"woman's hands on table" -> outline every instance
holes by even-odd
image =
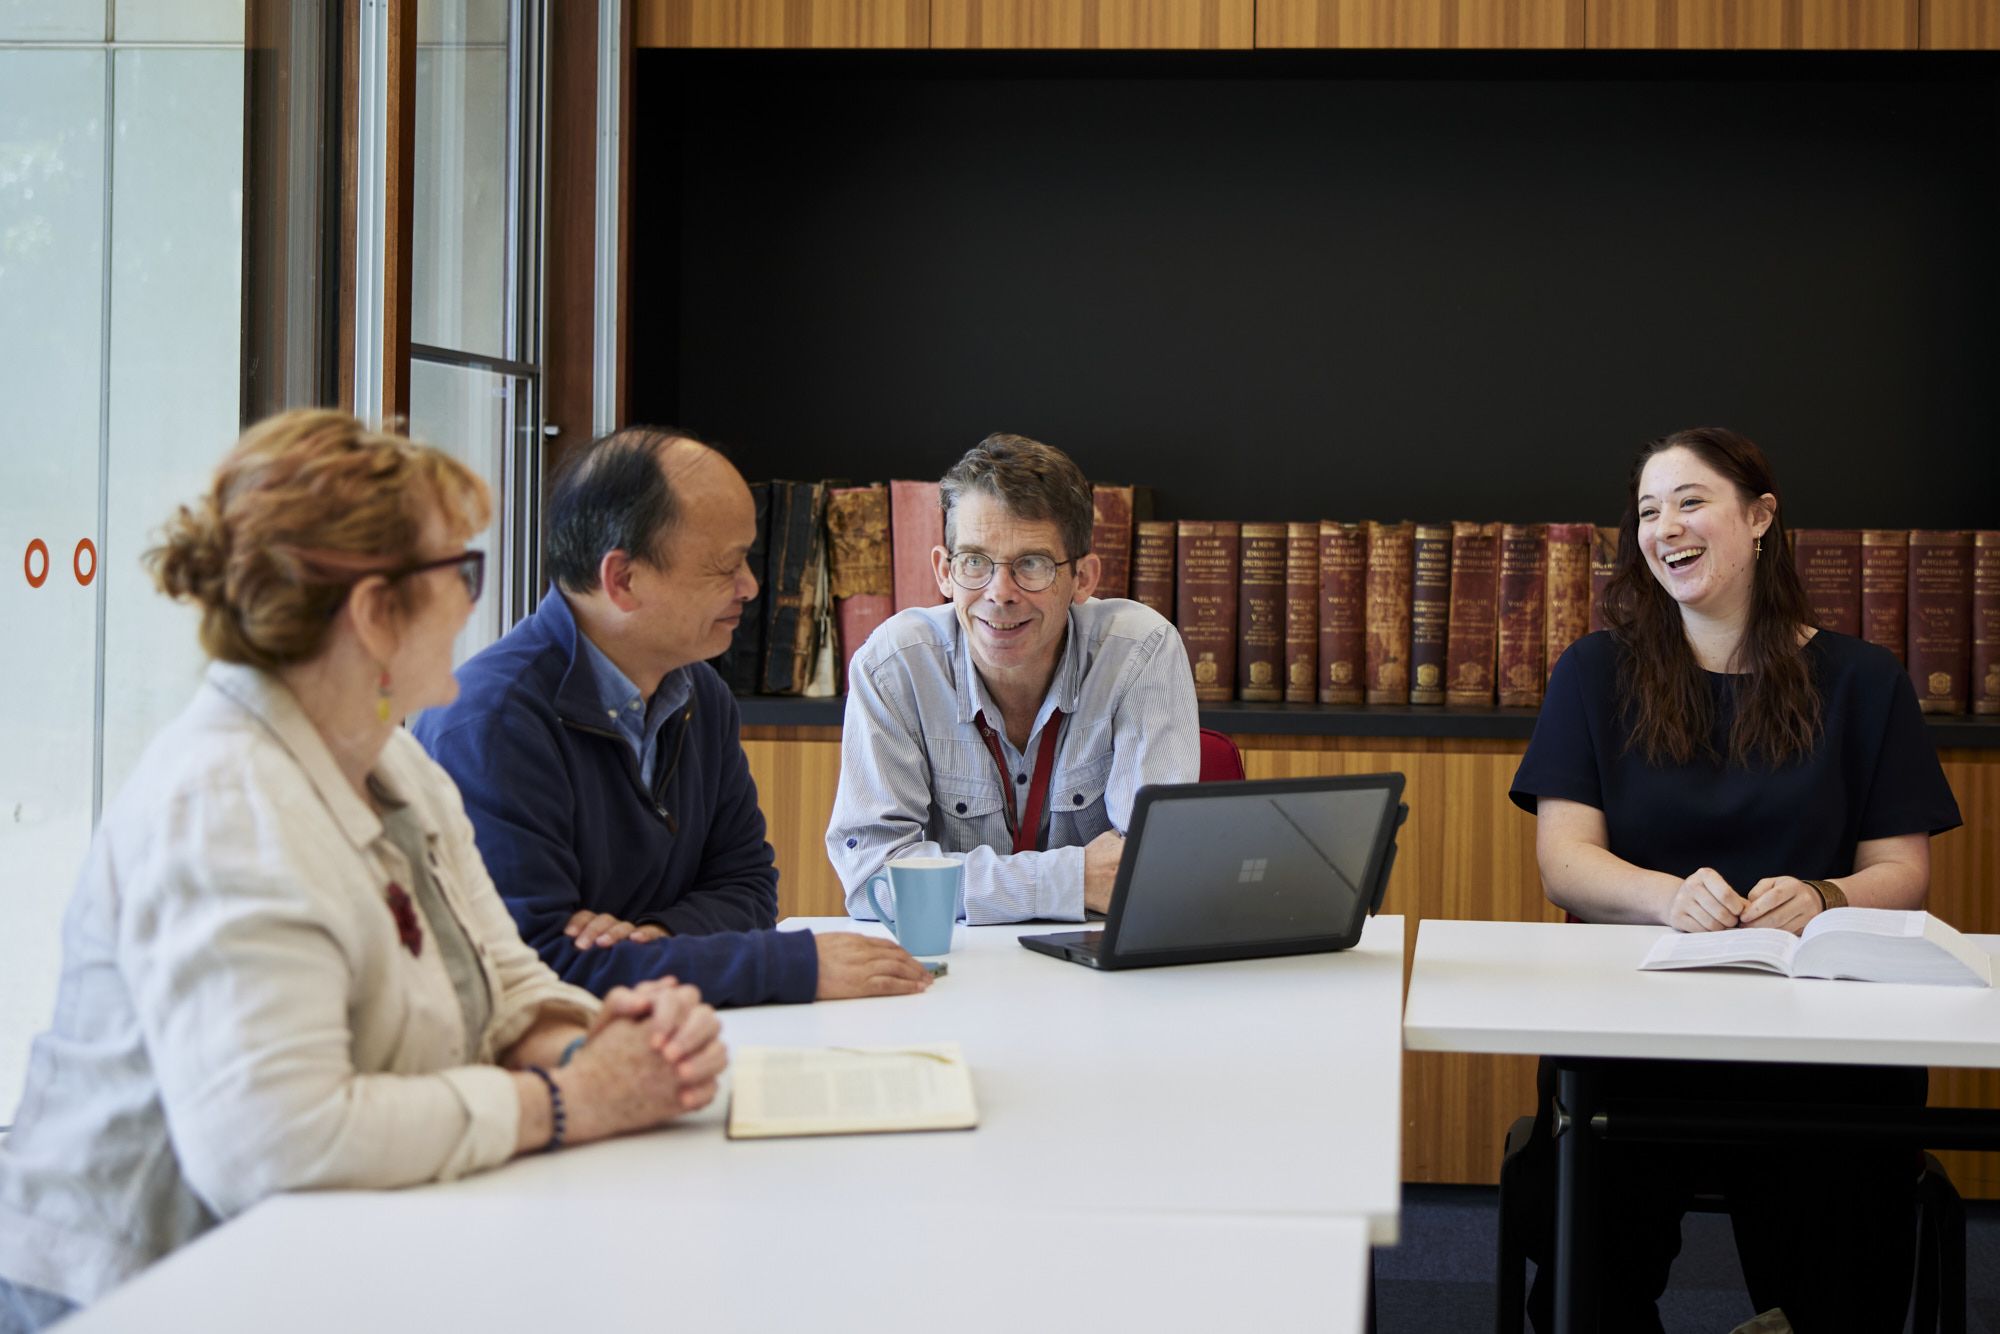
[[[1798,934],[1824,909],[1819,892],[1800,878],[1788,876],[1763,878],[1753,887],[1738,923],[1745,928],[1775,928]]]
[[[1684,879],[1669,902],[1664,924],[1684,932],[1704,932],[1730,929],[1738,925],[1746,903],[1714,868],[1702,867]]]

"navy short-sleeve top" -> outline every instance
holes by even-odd
[[[1908,677],[1892,652],[1858,639],[1821,630],[1803,648],[1823,699],[1823,733],[1809,758],[1774,769],[1764,762],[1746,767],[1704,755],[1685,765],[1653,766],[1631,748],[1618,697],[1619,652],[1608,632],[1593,633],[1575,642],[1556,663],[1534,733],[1509,793],[1514,803],[1533,814],[1541,796],[1574,800],[1605,812],[1611,853],[1636,866],[1681,877],[1710,866],[1741,894],[1765,877],[1834,878],[1852,873],[1857,842],[1912,833],[1941,833],[1963,823]],[[1715,704],[1714,752],[1726,758],[1734,708],[1733,677],[1709,673]]]

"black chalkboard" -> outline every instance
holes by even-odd
[[[1683,426],[1724,423],[1756,438],[1776,462],[1795,526],[2000,527],[2000,65],[1987,56],[1622,55],[987,55],[644,51],[636,63],[630,289],[631,418],[676,423],[723,442],[753,477],[933,477],[987,431],[1024,432],[1066,448],[1094,478],[1153,484],[1160,518],[1616,520],[1631,451],[1644,439]]]

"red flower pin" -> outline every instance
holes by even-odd
[[[410,899],[406,892],[392,881],[387,888],[387,903],[396,923],[400,940],[413,956],[420,956],[423,943],[422,930]]]

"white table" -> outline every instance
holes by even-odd
[[[2000,989],[1877,984],[1786,977],[1743,970],[1640,972],[1639,964],[1666,927],[1426,920],[1420,923],[1404,1020],[1405,1045],[1411,1050],[1535,1054],[1571,1061],[1624,1058],[2000,1068]],[[1559,1064],[1559,1166],[1555,1316],[1559,1334],[1595,1328],[1589,1257],[1593,1229],[1591,1191],[1598,1135],[1614,1133],[1613,1119],[1599,1113],[1587,1068]],[[1994,1140],[1979,1147],[2000,1147],[2000,1112],[1902,1112],[1902,1118]],[[1657,1119],[1669,1130],[1700,1127],[1699,1118],[1674,1113]],[[2000,936],[1972,936],[1981,948],[2000,953]]]
[[[164,1262],[86,1314],[77,1330],[158,1329],[176,1311],[204,1330],[284,1328],[481,1329],[450,1304],[487,1288],[485,1329],[543,1331],[622,1310],[700,1329],[799,1328],[810,1311],[831,1330],[880,1328],[874,1296],[894,1295],[894,1312],[977,1330],[1045,1326],[1061,1329],[1359,1328],[1368,1245],[1395,1241],[1400,1197],[1402,918],[1378,917],[1352,952],[1102,973],[1021,948],[1016,937],[1058,926],[958,928],[948,974],[922,996],[745,1009],[722,1016],[731,1045],[865,1046],[958,1040],[972,1068],[982,1121],[975,1132],[743,1141],[722,1137],[727,1088],[712,1107],[659,1132],[527,1158],[458,1183],[402,1192],[280,1197]],[[686,1313],[662,1305],[683,1274],[725,1285]],[[883,930],[844,918],[786,922],[793,928]]]

